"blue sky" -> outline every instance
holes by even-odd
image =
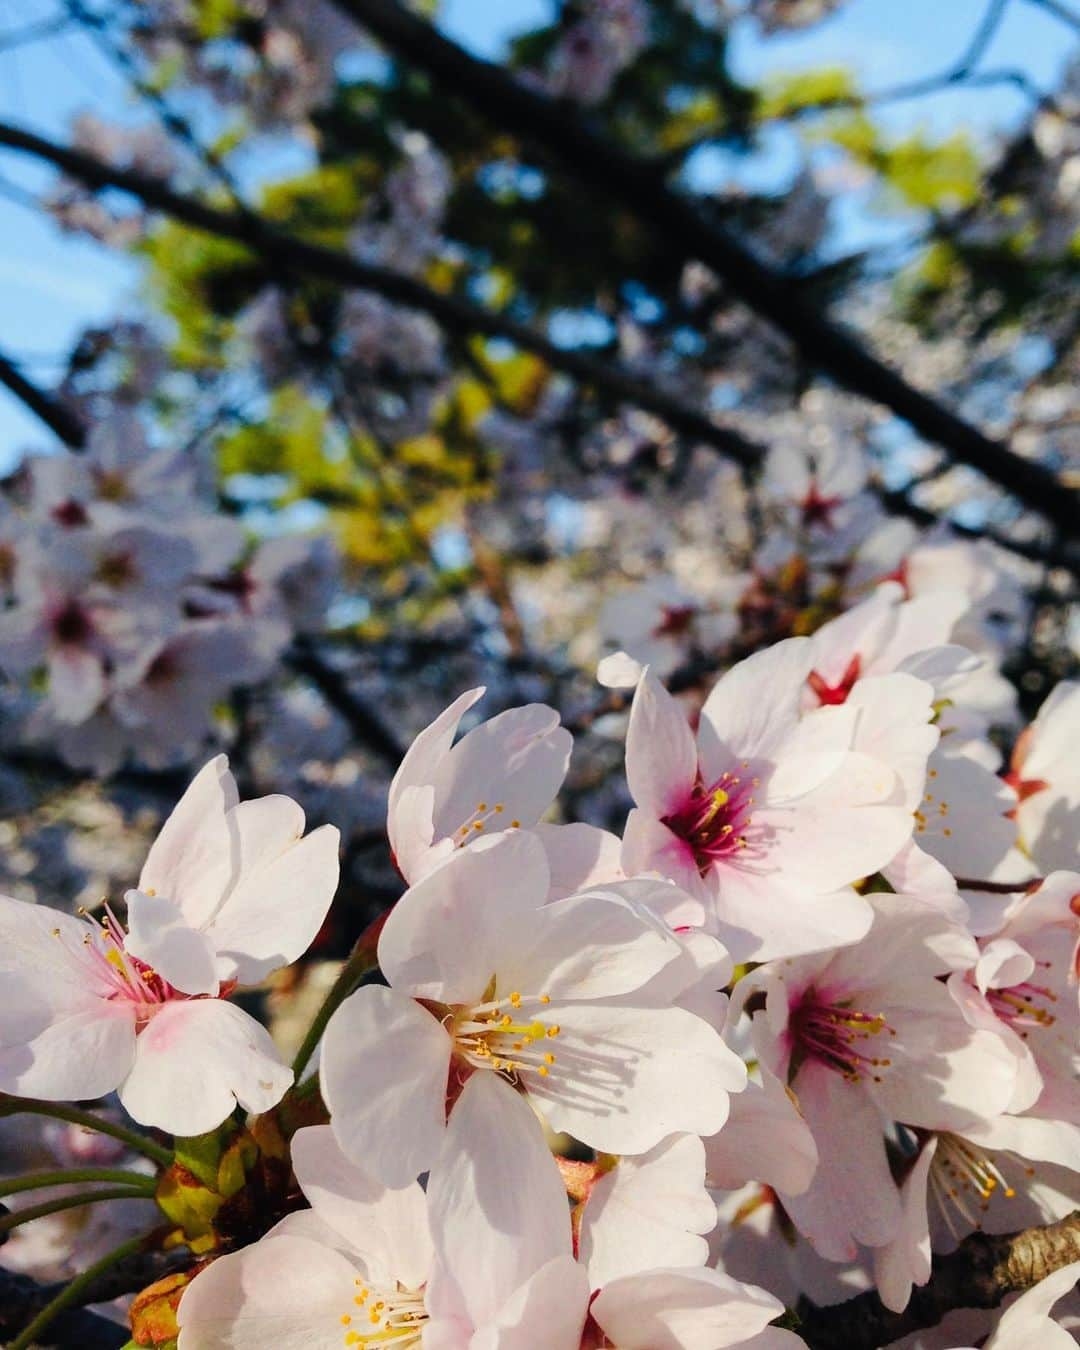
[[[4,318],[0,346],[27,362],[27,369],[46,385],[57,373],[50,360],[64,351],[85,324],[103,321],[138,302],[139,274],[135,264],[93,244],[61,233],[41,214],[11,200],[9,188],[35,189],[49,181],[49,173],[4,151],[0,155],[0,308]],[[964,49],[985,8],[985,0],[851,0],[834,18],[808,31],[762,41],[751,22],[737,22],[732,42],[735,73],[751,82],[769,74],[828,64],[850,65],[864,89],[871,90],[942,71]],[[106,119],[127,120],[138,115],[121,79],[85,36],[70,35],[3,50],[3,36],[56,13],[55,0],[0,0],[0,117],[64,140],[72,114],[88,108]],[[989,138],[1008,130],[1024,113],[1025,101],[1015,89],[1005,87],[971,92],[958,89],[881,109],[881,117],[896,132],[923,126],[941,134],[962,124]],[[1022,68],[1038,86],[1053,87],[1070,52],[1070,32],[1029,0],[1010,0],[1006,16],[981,65],[985,70],[1004,65]],[[441,22],[448,32],[482,54],[497,56],[508,34],[544,22],[550,11],[549,0],[444,0]],[[6,392],[0,389],[0,467],[27,446],[43,444],[49,435]],[[791,151],[779,143],[758,170],[766,180],[784,172]],[[863,242],[864,220],[845,221],[846,243]],[[266,157],[248,166],[254,177],[266,171]]]

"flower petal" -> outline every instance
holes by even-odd
[[[719,1271],[708,1269],[660,1269],[614,1281],[598,1293],[591,1306],[592,1317],[619,1350],[720,1350],[749,1341],[784,1311],[783,1304],[765,1290],[733,1280]]]
[[[697,777],[698,763],[697,748],[683,709],[651,671],[647,670],[635,690],[626,737],[626,775],[631,794],[638,807],[648,814],[659,819],[674,812],[689,794]]]
[[[438,1021],[409,996],[380,986],[364,986],[347,999],[329,1021],[321,1048],[320,1081],[335,1137],[346,1156],[387,1186],[401,1189],[429,1169],[437,1154],[445,1131],[447,1083],[452,1040]]]
[[[120,1100],[133,1119],[180,1136],[194,1136],[215,1128],[239,1105],[252,1112],[263,1112],[276,1104],[293,1081],[293,1074],[281,1062],[266,1029],[240,1009],[218,998],[166,1003],[137,1037],[134,1066],[120,1089]]]
[[[236,835],[226,817],[238,800],[237,788],[228,767],[227,757],[221,754],[208,762],[193,780],[169,816],[151,847],[140,876],[138,889],[145,893],[166,895],[180,905],[189,924],[198,927],[213,914],[227,886],[233,880],[239,860]]]
[[[173,987],[189,995],[217,995],[219,984],[213,943],[204,933],[189,926],[179,906],[172,900],[160,895],[151,896],[141,891],[129,890],[124,897],[127,905],[129,931],[124,943],[125,949],[149,966]]]
[[[218,1258],[192,1281],[181,1298],[177,1314],[180,1350],[341,1350],[343,1342],[342,1316],[354,1309],[356,1267],[340,1254],[305,1238],[284,1235],[267,1238],[232,1254]]]
[[[336,1141],[329,1124],[302,1128],[291,1137],[290,1150],[294,1173],[316,1216],[337,1232],[362,1259],[371,1281],[392,1288],[396,1282],[408,1288],[419,1288],[429,1276],[434,1253],[428,1227],[427,1204],[423,1190],[416,1183],[397,1190],[389,1190],[345,1157]]]

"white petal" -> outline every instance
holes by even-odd
[[[627,782],[635,802],[646,813],[659,819],[674,812],[689,794],[694,785],[698,768],[697,748],[683,709],[648,669],[636,689],[627,730],[625,755]]]
[[[550,1261],[519,1288],[500,1310],[494,1323],[480,1329],[469,1342],[469,1350],[536,1350],[540,1345],[545,1350],[579,1350],[589,1298],[589,1286],[584,1269],[568,1255]],[[427,1336],[423,1346],[428,1350]]]
[[[597,668],[597,682],[608,688],[632,688],[638,683],[644,669],[641,663],[623,651],[618,651],[600,659]]]
[[[478,1002],[497,968],[498,957],[520,918],[543,905],[548,896],[548,871],[545,852],[539,840],[528,831],[505,831],[462,850],[407,891],[388,917],[379,941],[379,964],[385,976],[395,988],[444,1003]]]
[[[145,963],[176,989],[191,995],[217,995],[219,984],[213,944],[204,933],[190,927],[178,905],[162,895],[150,896],[141,891],[129,890],[125,896],[128,912],[129,931],[124,944],[126,950]]]
[[[986,1343],[985,1350],[1029,1350],[1036,1345],[1041,1350],[1067,1350],[1076,1343],[1069,1333],[1050,1319],[1050,1313],[1055,1303],[1066,1295],[1080,1280],[1080,1261],[1063,1267],[1047,1276],[1019,1299],[1003,1314],[996,1330]]]
[[[342,1316],[354,1310],[356,1268],[339,1253],[301,1237],[277,1236],[262,1240],[235,1253],[218,1258],[192,1281],[179,1302],[179,1350],[323,1350],[341,1350],[343,1340]]]
[[[900,1187],[902,1211],[901,1224],[896,1238],[888,1245],[874,1250],[874,1272],[879,1295],[884,1305],[894,1312],[901,1312],[907,1305],[913,1284],[921,1286],[928,1280],[931,1268],[931,1245],[927,1209],[927,1191],[929,1172],[937,1147],[937,1137],[930,1137]]]
[[[445,1131],[445,1106],[452,1040],[438,1021],[409,996],[380,986],[364,986],[346,999],[330,1020],[323,1040],[320,1067],[321,1087],[336,1138],[344,1153],[385,1185],[395,1188],[405,1187],[430,1168],[438,1152]]]
[[[620,1277],[646,1271],[668,1262],[680,1267],[705,1265],[710,1247],[703,1236],[717,1225],[716,1205],[705,1189],[705,1152],[700,1138],[692,1135],[674,1135],[638,1158],[623,1157],[594,1184],[585,1205],[579,1235],[579,1259],[587,1265],[591,1287],[600,1288]]]
[[[418,1184],[391,1191],[346,1158],[337,1143],[329,1125],[302,1128],[293,1135],[290,1146],[294,1173],[316,1216],[344,1238],[352,1251],[360,1255],[372,1281],[391,1288],[397,1282],[408,1288],[418,1288],[428,1279],[433,1255],[424,1193]]]
[[[798,722],[800,703],[813,658],[812,644],[808,638],[788,638],[738,663],[721,678],[710,694],[702,710],[698,740],[704,776],[713,781],[733,760],[773,758],[781,743]]]
[[[783,1304],[764,1290],[734,1280],[712,1269],[660,1269],[618,1280],[601,1290],[591,1305],[592,1316],[610,1340],[622,1350],[724,1350],[750,1340],[784,1311]]]
[[[492,1323],[516,1290],[552,1259],[572,1254],[570,1216],[562,1181],[534,1113],[509,1083],[492,1073],[479,1073],[470,1078],[451,1114],[446,1137],[428,1184],[431,1228],[439,1260],[459,1290],[462,1305],[474,1327]]]
[[[232,965],[234,976],[243,984],[257,984],[271,972],[297,959],[307,950],[322,925],[337,888],[339,876],[339,830],[326,824],[300,840],[293,836],[291,844],[264,866],[246,871],[234,890],[228,895],[205,931],[218,953]]]
[[[225,815],[237,804],[237,790],[224,755],[219,755],[205,766],[193,780],[163,826],[151,848],[139,878],[139,891],[166,895],[180,905],[190,925],[198,927],[213,914],[225,890],[234,877],[238,861],[237,841]]]
[[[135,1026],[131,1007],[101,1001],[88,1008],[60,1012],[42,1031],[20,1044],[9,1044],[0,1050],[0,1090],[18,1095],[56,1100],[90,1100],[116,1090],[130,1069],[135,1052]]]
[[[180,1136],[193,1136],[216,1128],[239,1104],[250,1112],[263,1112],[278,1102],[293,1080],[292,1072],[282,1064],[267,1031],[244,1011],[220,999],[198,999],[165,1004],[137,1038],[134,1068],[120,1089],[120,1100],[133,1119]]]
[[[452,836],[476,813],[483,815],[499,807],[503,808],[491,823],[491,829],[505,829],[515,819],[525,826],[535,824],[557,794],[568,767],[572,744],[571,734],[559,725],[559,712],[541,703],[510,709],[472,729],[440,762],[435,774],[435,838]]]
[[[549,824],[541,822],[531,827],[531,831],[544,846],[550,873],[550,898],[556,899],[622,878],[621,859],[621,840],[613,833],[585,823]]]
[[[721,1189],[736,1189],[752,1179],[790,1194],[802,1194],[809,1186],[817,1167],[818,1151],[812,1134],[795,1101],[778,1078],[763,1069],[764,1086],[749,1082],[746,1090],[733,1098],[729,1119],[720,1132],[704,1141],[710,1184]]]
[[[561,899],[521,917],[515,927],[504,935],[497,965],[497,995],[504,997],[514,990],[548,994],[558,1000],[591,1000],[627,994],[637,990],[684,954],[676,935],[619,894],[598,892]]]
[[[441,761],[449,751],[462,717],[485,693],[484,687],[479,687],[463,693],[429,725],[416,736],[393,778],[389,791],[388,804],[388,832],[393,851],[400,857],[398,838],[398,807],[401,796],[407,787],[430,785]]]
[[[561,1033],[552,1043],[557,1060],[548,1077],[529,1076],[528,1089],[555,1129],[564,1131],[601,1151],[615,1153],[644,1153],[672,1133],[714,1134],[727,1119],[728,1093],[740,1091],[746,1082],[745,1067],[707,1022],[680,1008],[637,1008],[608,1004],[552,1004],[544,1019],[560,1024]]]

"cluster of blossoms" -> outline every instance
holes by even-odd
[[[327,825],[305,836],[303,811],[284,795],[243,802],[221,756],[201,771],[165,825],[121,911],[77,918],[9,899],[0,903],[0,1090],[50,1101],[116,1094],[133,1120],[180,1137],[216,1130],[239,1108],[258,1116],[290,1100],[317,1104],[314,1116],[281,1115],[292,1181],[242,1239],[222,1234],[177,1301],[178,1350],[256,1350],[273,1345],[530,1350],[783,1350],[804,1343],[778,1320],[801,1293],[826,1303],[870,1287],[895,1311],[929,1278],[931,1256],[977,1227],[1003,1230],[1070,1212],[1080,1188],[1079,1000],[1080,860],[1079,685],[1059,684],[1004,766],[986,734],[993,658],[955,640],[972,607],[968,593],[892,579],[811,636],[781,640],[731,667],[697,708],[683,706],[651,669],[620,653],[607,666],[635,685],[624,737],[631,810],[621,833],[547,820],[569,766],[573,738],[544,704],[512,708],[457,735],[484,690],[465,692],[414,740],[390,786],[386,832],[407,891],[367,938],[382,981],[348,980],[326,1004],[317,1075],[295,1084],[267,1032],[229,997],[304,953],[323,923],[338,882],[338,833]],[[988,1343],[997,1350],[1048,1342],[1050,1308],[1078,1278],[1067,1266],[1009,1309]]]
[[[261,680],[273,671],[294,634],[320,628],[336,580],[336,560],[327,538],[277,537],[252,546],[241,523],[212,511],[199,497],[195,465],[180,451],[151,449],[134,414],[117,413],[92,431],[85,453],[34,456],[25,462],[10,493],[0,497],[0,672],[22,685],[22,707],[11,709],[20,739],[47,744],[72,765],[108,773],[129,757],[156,768],[192,756],[210,737],[216,706],[236,688]]]

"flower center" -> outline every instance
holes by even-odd
[[[960,1238],[954,1220],[958,1214],[967,1225],[979,1229],[982,1225],[982,1215],[988,1211],[992,1197],[998,1193],[1008,1199],[1014,1198],[1016,1191],[1009,1183],[996,1160],[959,1136],[948,1133],[938,1134],[937,1148],[929,1171],[929,1190],[936,1200],[941,1214],[954,1237]],[[1025,1177],[1034,1176],[1034,1168],[1024,1165]]]
[[[845,703],[854,685],[860,677],[861,657],[857,652],[849,662],[837,684],[830,686],[816,670],[810,672],[806,682],[822,706],[837,706]]]
[[[690,628],[697,614],[697,607],[693,605],[682,605],[678,606],[661,606],[660,619],[651,636],[657,637],[664,636],[679,636],[685,634]]]
[[[998,1018],[1012,1026],[1022,1038],[1026,1038],[1028,1031],[1035,1027],[1049,1027],[1058,1019],[1050,1006],[1057,1003],[1058,996],[1048,988],[1025,981],[1017,985],[1002,989],[988,989],[985,996],[988,1003]],[[1050,962],[1040,962],[1044,966],[1049,966]]]
[[[891,1066],[890,1058],[868,1053],[869,1048],[878,1049],[877,1039],[884,1034],[895,1036],[884,1015],[867,1013],[854,1008],[852,999],[826,1000],[810,988],[792,1011],[789,1021],[789,1032],[792,1042],[792,1076],[804,1061],[813,1059],[855,1083],[868,1076],[875,1082],[881,1082],[880,1070]]]
[[[492,1069],[518,1083],[526,1073],[548,1078],[557,1059],[548,1043],[560,1035],[559,1024],[542,1021],[536,1014],[551,1001],[548,994],[525,995],[515,991],[508,996],[470,1007],[456,1007],[451,1010],[448,1028],[453,1038],[455,1053],[473,1069]]]
[[[93,625],[87,613],[74,599],[68,601],[53,615],[52,628],[54,639],[61,645],[82,645],[89,641],[94,633]]]
[[[707,785],[699,777],[690,794],[674,813],[662,818],[662,822],[691,848],[700,874],[704,877],[715,863],[736,855],[747,847],[747,832],[751,824],[752,791],[759,781],[756,777],[747,781],[726,770],[714,783]]]
[[[428,1319],[422,1290],[408,1290],[397,1287],[392,1290],[371,1287],[359,1277],[356,1281],[357,1291],[353,1300],[354,1310],[341,1315],[340,1321],[344,1331],[344,1345],[351,1347],[366,1347],[392,1345],[397,1350],[409,1350],[422,1344],[423,1325]]]
[[[819,525],[830,531],[836,528],[831,514],[844,502],[841,496],[823,496],[815,480],[800,505],[803,528]]]
[[[99,923],[87,918],[87,931],[82,939],[85,959],[89,961],[95,975],[105,986],[107,1000],[134,1005],[137,1031],[142,1030],[152,1017],[166,1002],[189,997],[174,988],[147,964],[126,951],[124,941],[126,933],[107,904],[104,919]],[[61,929],[52,929],[54,937],[64,940]]]
[[[479,801],[472,812],[457,829],[454,836],[454,846],[459,848],[467,844],[472,837],[483,832],[490,821],[494,820],[499,831],[506,827],[503,818],[505,811],[505,803],[499,802],[490,805],[485,801]],[[515,829],[520,828],[521,821],[514,819],[509,822],[509,828]]]

